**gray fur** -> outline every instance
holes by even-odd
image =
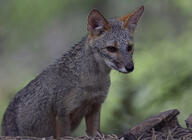
[[[56,136],[55,116],[63,117],[67,114],[72,113],[76,108],[80,107],[82,102],[90,100],[93,104],[96,102],[103,103],[107,95],[107,92],[110,84],[110,80],[109,76],[110,70],[104,63],[101,58],[99,61],[95,60],[94,56],[90,48],[86,44],[87,36],[82,42],[75,46],[53,65],[50,66],[40,74],[33,80],[24,88],[18,92],[8,107],[4,116],[2,124],[2,135],[15,136],[25,136],[23,135],[43,137],[48,136]],[[76,113],[83,113],[78,115],[82,117],[80,117],[75,124],[78,125],[83,116],[84,116],[92,105],[90,104],[86,107],[89,109],[80,108],[80,111]],[[73,129],[77,128],[73,125]]]
[[[41,137],[56,136],[57,119],[59,119],[61,123],[61,127],[65,128],[64,132],[61,136],[70,134],[70,132],[76,128],[84,116],[94,113],[95,105],[101,105],[104,101],[107,95],[110,84],[110,74],[111,68],[121,71],[120,68],[130,63],[132,64],[132,53],[128,53],[126,50],[128,42],[132,42],[132,37],[127,29],[123,29],[121,20],[114,19],[108,20],[112,28],[110,31],[105,32],[101,35],[93,39],[88,35],[79,43],[73,47],[58,60],[41,73],[25,87],[17,93],[9,105],[4,115],[2,123],[2,135],[9,136],[32,136]],[[118,54],[112,54],[105,49],[107,43],[117,41],[119,50]],[[89,132],[92,136],[92,131]],[[96,120],[100,120],[97,117]]]
[[[123,67],[124,67],[129,64],[133,65],[132,58],[132,56],[133,52],[127,52],[127,48],[128,44],[132,44],[133,42],[133,36],[128,32],[130,31],[122,27],[122,23],[120,20],[116,19],[110,19],[108,20],[110,24],[112,29],[99,37],[91,43],[91,45],[93,49],[93,51],[100,54],[104,60],[109,62],[113,65],[109,65],[111,68],[119,71],[121,72],[123,72],[119,70]],[[105,48],[107,46],[108,42],[110,42],[109,45],[112,41],[114,44],[114,41],[116,41],[118,46],[119,52],[113,54],[108,52]],[[123,73],[127,73],[129,72],[125,72]],[[100,46],[99,48],[97,47]]]

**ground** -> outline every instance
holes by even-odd
[[[178,116],[179,112],[177,109],[172,109],[174,110],[170,110],[163,112],[162,112],[145,120],[139,124],[129,130],[123,134],[119,137],[114,134],[109,135],[105,135],[98,133],[98,135],[97,136],[93,138],[93,137],[84,136],[76,138],[70,137],[64,137],[60,139],[63,140],[119,140],[117,139],[124,140],[192,140],[192,115],[189,116],[186,120],[186,128],[181,127],[177,119],[177,114]],[[0,140],[54,140],[54,138],[52,137],[45,138],[25,137],[2,137],[4,136],[0,137]]]

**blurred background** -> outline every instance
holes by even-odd
[[[133,73],[126,75],[113,70],[111,74],[112,83],[108,97],[102,110],[101,125],[102,132],[119,134],[140,122],[144,119],[154,114],[170,109],[176,108],[180,110],[181,114],[179,117],[180,122],[184,125],[184,121],[192,111],[192,23],[192,0],[186,0],[183,1],[179,0],[109,0],[35,0],[0,0],[0,121],[8,104],[15,94],[29,82],[39,73],[63,54],[69,48],[80,41],[82,37],[86,35],[87,15],[92,8],[98,9],[107,17],[119,17],[127,14],[143,4],[145,7],[145,11],[137,27],[135,34],[135,51],[134,55],[135,69]],[[73,135],[84,135],[84,122],[80,127]]]

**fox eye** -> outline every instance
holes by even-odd
[[[128,44],[127,49],[128,52],[132,51],[133,47],[133,44]]]
[[[112,46],[108,46],[106,47],[107,51],[108,51],[113,53],[118,51],[118,49],[116,47]]]

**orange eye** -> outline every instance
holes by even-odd
[[[118,50],[116,47],[112,46],[108,46],[106,47],[107,51],[108,51],[112,53],[119,51]]]
[[[127,51],[129,52],[132,51],[133,47],[133,44],[129,44],[127,47]]]

